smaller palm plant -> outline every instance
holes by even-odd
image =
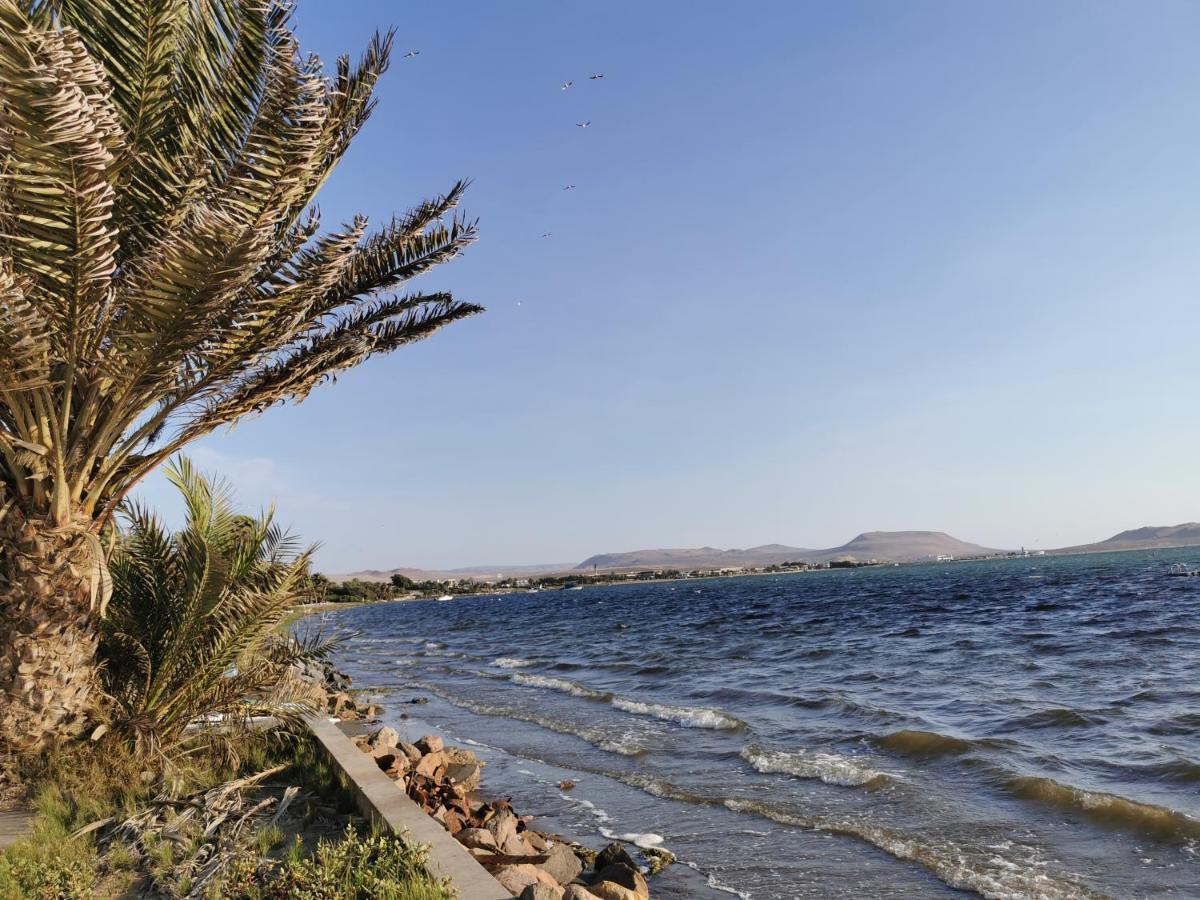
[[[155,514],[137,502],[125,505],[122,514],[126,526],[120,531],[110,562],[114,590],[100,641],[105,687],[112,700],[112,728],[140,753],[170,756],[184,752],[192,723],[220,721],[221,729],[203,729],[205,739],[217,738],[232,753],[236,736],[255,714],[268,714],[294,723],[313,708],[298,682],[288,676],[292,665],[326,655],[330,645],[318,639],[280,635],[280,625],[291,606],[303,599],[313,547],[301,548],[295,538],[275,524],[270,510],[255,518],[235,513],[229,485],[200,474],[186,458],[178,458],[166,468],[167,477],[180,492],[187,512],[183,529],[172,534]]]

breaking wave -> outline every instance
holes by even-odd
[[[648,716],[676,723],[684,727],[723,730],[739,730],[745,727],[745,723],[738,719],[714,709],[685,707],[639,701],[621,697],[614,697],[611,701],[612,706],[623,711],[638,715]]]
[[[993,849],[985,854],[974,854],[950,841],[919,839],[891,828],[845,821],[832,821],[788,814],[757,801],[727,799],[721,804],[732,811],[757,815],[783,825],[818,830],[863,840],[896,858],[918,863],[947,885],[962,890],[970,890],[990,900],[1104,900],[1104,896],[1064,878],[1050,874],[1040,867],[1026,865],[1001,857]]]
[[[511,657],[500,657],[492,661],[493,666],[509,669],[530,667],[536,664],[532,661],[527,659]]]
[[[611,728],[581,727],[552,717],[540,715],[505,705],[480,702],[445,690],[433,684],[413,682],[413,686],[427,691],[456,706],[480,715],[504,718],[527,722],[561,734],[580,738],[605,751],[628,757],[636,757],[646,754],[646,749],[638,744],[633,737]]]
[[[753,745],[747,745],[739,755],[758,771],[767,774],[788,774],[796,777],[818,779],[827,784],[843,786],[861,786],[881,783],[891,777],[886,773],[875,769],[858,759],[831,753],[804,749],[783,751],[766,749]]]
[[[570,680],[548,676],[534,675],[528,675],[518,672],[511,675],[511,681],[518,684],[554,690],[587,699],[602,701],[610,701],[613,696],[610,692],[599,691]]]

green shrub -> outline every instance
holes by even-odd
[[[293,663],[325,654],[328,644],[280,636],[276,630],[292,605],[302,599],[312,548],[303,549],[273,522],[270,510],[257,518],[236,514],[228,486],[198,473],[184,457],[167,466],[166,475],[179,491],[186,509],[185,527],[172,534],[153,512],[133,503],[121,511],[125,523],[110,562],[114,590],[102,631],[101,652],[114,732],[145,757],[179,758],[196,734],[186,729],[199,719],[218,720],[222,728],[205,730],[204,739],[233,738],[224,745],[233,754],[244,742],[237,733],[252,714],[266,714],[294,722],[312,707],[309,695],[286,676]]]
[[[312,857],[300,858],[298,853],[289,853],[278,870],[265,870],[248,857],[219,888],[219,895],[237,900],[453,900],[456,892],[428,874],[424,868],[424,849],[407,845],[393,835],[379,834],[362,835],[351,825],[339,841],[321,841]]]

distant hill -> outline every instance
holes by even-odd
[[[409,567],[401,567],[385,570],[371,569],[342,574],[332,574],[328,576],[332,581],[339,582],[351,580],[358,580],[366,582],[389,582],[393,574],[400,574],[415,581],[472,579],[483,582],[497,580],[497,576],[503,577],[540,575],[566,571],[574,566],[570,563],[559,564],[476,566],[457,568],[446,570],[431,570]]]
[[[912,562],[947,555],[959,557],[992,555],[1005,552],[962,541],[942,532],[922,531],[902,531],[898,532],[867,532],[838,547],[817,550],[773,544],[743,549],[723,550],[711,547],[694,548],[650,549],[595,555],[576,566],[576,570],[674,568],[685,569],[762,566],[794,561],[816,563],[839,559],[867,560],[876,559],[897,562]]]
[[[1177,547],[1200,546],[1200,523],[1191,522],[1172,526],[1146,526],[1121,532],[1105,540],[1095,543],[1063,548],[1049,552],[1056,553],[1081,553],[1123,550],[1160,549]]]

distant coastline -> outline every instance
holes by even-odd
[[[448,584],[470,582],[498,585],[507,582],[514,588],[526,588],[550,578],[583,580],[584,576],[627,576],[631,573],[676,571],[681,574],[694,573],[693,577],[768,573],[774,567],[794,568],[827,567],[829,563],[870,564],[906,564],[1047,555],[1067,555],[1200,546],[1200,522],[1170,526],[1149,526],[1124,531],[1098,542],[1052,549],[994,549],[964,541],[939,531],[866,532],[837,547],[818,550],[773,544],[745,549],[724,550],[712,547],[638,550],[594,555],[579,563],[461,568],[441,571],[412,568],[361,571],[328,577],[334,582],[386,583],[399,576],[410,581]]]

